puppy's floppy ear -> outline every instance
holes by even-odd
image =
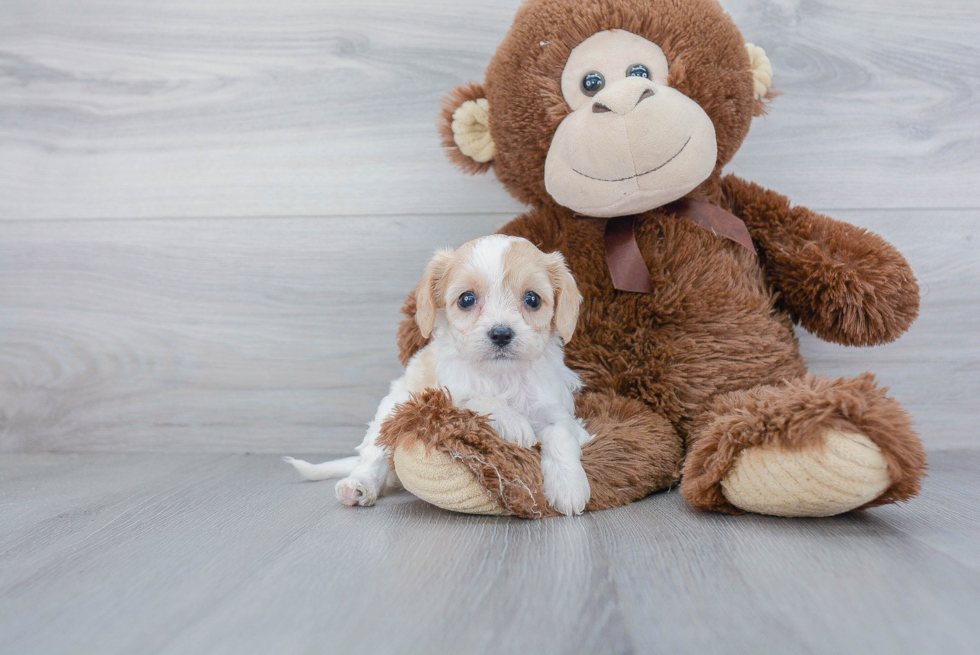
[[[566,343],[570,341],[575,330],[578,318],[582,297],[562,255],[558,251],[546,255],[548,262],[547,266],[555,292],[554,325]]]
[[[489,121],[489,104],[485,97],[484,87],[478,83],[470,83],[456,88],[443,98],[439,127],[442,138],[442,144],[451,160],[466,172],[471,174],[484,173],[490,169],[495,152],[494,142],[490,134]]]
[[[437,251],[427,265],[423,277],[415,289],[416,310],[415,320],[423,337],[427,339],[434,329],[436,314],[438,307],[438,297],[437,286],[443,278],[452,255],[454,251],[446,249]]]

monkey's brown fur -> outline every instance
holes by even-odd
[[[464,100],[488,97],[496,155],[491,167],[509,192],[533,208],[500,232],[525,237],[546,251],[562,251],[584,297],[578,327],[566,350],[566,363],[581,375],[587,392],[577,409],[597,437],[583,449],[583,462],[593,489],[588,509],[612,508],[674,484],[683,461],[682,494],[696,508],[736,512],[721,493],[720,482],[738,454],[747,446],[776,443],[792,450],[812,445],[827,427],[862,433],[882,449],[893,484],[868,506],[908,499],[917,493],[926,457],[905,410],[876,386],[872,375],[834,381],[808,375],[792,328],[794,321],[825,340],[846,345],[877,345],[897,339],[917,316],[919,295],[914,275],[902,255],[877,235],[791,204],[785,197],[720,171],[738,149],[762,105],[755,98],[743,36],[714,0],[531,0],[519,10],[513,27],[489,64],[484,84],[465,87],[445,100],[442,130],[451,158],[472,173],[486,170],[456,150],[449,127],[453,108]],[[544,188],[544,163],[553,134],[568,111],[558,81],[570,50],[597,31],[616,28],[636,33],[661,46],[670,64],[669,84],[695,100],[713,120],[719,150],[714,174],[687,197],[715,203],[744,220],[756,245],[756,254],[658,208],[643,214],[635,222],[637,240],[653,281],[652,294],[614,291],[605,259],[604,220],[577,216],[553,201]],[[385,425],[381,441],[390,449],[419,438],[430,448],[457,454],[495,500],[521,517],[554,515],[543,499],[539,454],[501,441],[482,418],[452,406],[445,396],[434,391],[412,401]],[[414,299],[409,297],[398,337],[403,362],[425,344],[413,321]]]

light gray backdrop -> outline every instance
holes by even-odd
[[[440,151],[435,125],[439,97],[455,85],[478,78],[512,18],[519,0],[314,0],[177,0],[5,0],[0,6],[0,451],[180,450],[343,453],[355,444],[389,381],[399,373],[394,342],[399,306],[432,250],[491,232],[522,210],[492,178],[468,178],[452,168]],[[980,197],[980,8],[975,0],[936,0],[928,12],[911,0],[722,0],[748,38],[768,51],[781,95],[754,128],[729,170],[789,195],[795,201],[880,233],[906,253],[923,285],[922,317],[900,342],[876,349],[844,349],[800,334],[813,370],[837,376],[872,370],[911,409],[930,450],[977,442]]]

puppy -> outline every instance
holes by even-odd
[[[500,438],[528,448],[540,441],[545,494],[554,509],[566,515],[581,514],[592,492],[581,462],[581,445],[592,438],[574,415],[574,396],[582,386],[578,375],[564,365],[563,344],[572,338],[582,298],[560,253],[545,254],[523,238],[496,235],[473,240],[454,251],[440,250],[429,263],[415,293],[417,308],[415,318],[422,334],[433,339],[409,361],[404,376],[392,383],[389,394],[383,399],[356,456],[316,465],[286,457],[306,479],[317,480],[346,476],[336,484],[336,495],[345,505],[372,506],[390,474],[387,455],[376,443],[381,426],[397,406],[425,388],[447,389],[456,405],[487,416]]]

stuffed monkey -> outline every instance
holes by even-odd
[[[808,373],[792,329],[795,323],[821,338],[843,345],[869,346],[897,340],[917,316],[919,297],[915,276],[903,256],[880,236],[790,203],[787,197],[722,172],[771,98],[772,68],[762,49],[747,43],[716,0],[527,0],[487,68],[484,81],[457,88],[445,99],[441,127],[449,157],[468,173],[492,170],[508,191],[531,209],[500,230],[564,255],[584,297],[578,328],[565,350],[567,364],[581,375],[585,388],[576,409],[595,438],[582,449],[592,491],[587,511],[621,505],[678,484],[687,503],[704,510],[795,516],[825,516],[909,499],[918,492],[926,457],[906,411],[869,374],[835,380]],[[483,416],[455,407],[442,391],[430,390],[405,405],[384,425],[382,437],[404,486],[425,500],[453,511],[538,518],[557,515],[544,498],[539,452],[501,441]],[[414,323],[414,298],[408,298],[398,340],[404,362],[425,343]]]

